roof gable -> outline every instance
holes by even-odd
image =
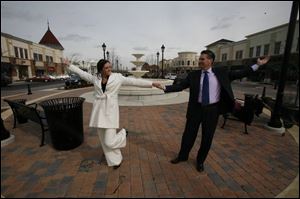
[[[62,46],[58,40],[50,30],[49,26],[47,31],[42,38],[39,43],[40,44],[42,44],[50,47],[55,48],[62,50],[64,50],[63,46]]]
[[[219,44],[226,44],[234,42],[234,41],[229,40],[225,39],[221,39],[219,40],[214,42],[206,46],[207,47],[213,46]]]

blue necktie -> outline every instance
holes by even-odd
[[[203,85],[202,88],[202,105],[208,105],[209,103],[209,85],[208,72],[206,71],[204,71]]]

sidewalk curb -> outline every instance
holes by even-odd
[[[59,95],[66,93],[75,91],[73,90],[65,90],[67,91],[58,92],[60,93],[55,93],[41,97],[27,102],[27,104],[33,103],[41,100],[44,99],[58,95]],[[10,109],[8,110],[7,110],[1,113],[1,116],[3,120],[5,120],[12,114],[12,110]],[[78,90],[83,90],[87,88],[88,88],[90,87],[86,87],[77,89]]]

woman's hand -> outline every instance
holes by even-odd
[[[153,82],[152,85],[152,86],[162,90],[164,90],[164,88],[161,84],[157,82]]]

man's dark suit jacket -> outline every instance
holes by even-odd
[[[250,66],[242,70],[235,70],[237,71],[228,70],[227,67],[212,67],[212,70],[215,74],[220,84],[221,90],[220,94],[219,109],[219,114],[223,114],[229,112],[231,112],[234,106],[234,97],[231,85],[231,81],[236,79],[240,79],[249,75],[253,70]],[[181,81],[181,83],[177,85],[166,86],[165,93],[172,92],[176,92],[181,91],[187,88],[190,88],[190,92],[189,99],[188,108],[186,116],[188,118],[195,118],[199,117],[199,113],[201,110],[201,106],[198,102],[199,91],[200,85],[201,70],[199,70],[190,72],[185,80]]]

